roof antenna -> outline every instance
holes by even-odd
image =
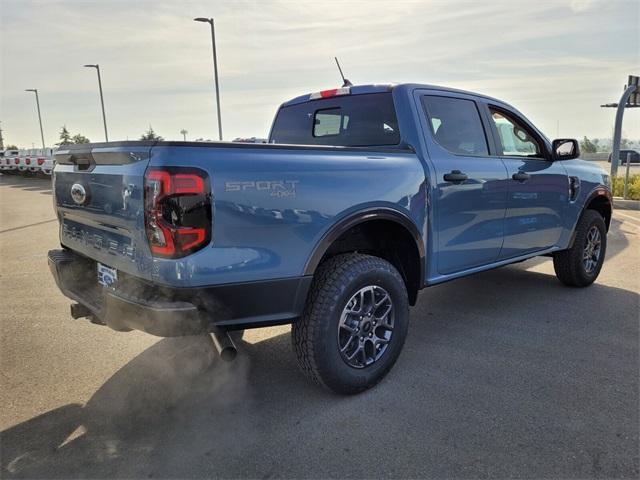
[[[343,83],[342,87],[350,87],[354,85],[349,81],[349,80],[345,78],[339,63],[337,57],[334,57],[336,63],[343,81]]]

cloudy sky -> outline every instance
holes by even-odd
[[[337,54],[347,77],[355,83],[417,82],[451,86],[488,94],[513,103],[551,137],[560,136],[611,136],[613,109],[600,109],[599,104],[618,100],[629,73],[640,74],[640,3],[636,0],[426,1],[232,1],[0,0],[1,83],[0,88],[0,119],[6,141],[26,147],[40,143],[34,97],[23,89],[39,88],[46,144],[55,144],[62,124],[99,142],[103,137],[95,70],[81,68],[86,63],[100,63],[110,139],[136,139],[150,125],[167,139],[180,139],[180,129],[188,130],[188,138],[215,138],[216,132],[209,25],[192,22],[193,16],[215,17],[224,137],[266,136],[277,105],[292,96],[337,86],[341,83],[332,58]],[[640,111],[629,111],[624,133],[631,138],[640,137]]]

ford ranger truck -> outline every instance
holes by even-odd
[[[600,167],[579,159],[579,144],[571,138],[551,141],[521,113],[503,101],[477,94],[425,84],[351,86],[304,95],[281,104],[272,126],[268,144],[143,141],[71,145],[57,150],[53,181],[61,248],[48,253],[50,268],[61,291],[74,301],[71,314],[120,331],[140,330],[159,336],[211,334],[219,351],[230,351],[229,332],[292,323],[292,344],[303,372],[312,380],[341,394],[361,392],[379,382],[396,362],[408,332],[409,310],[422,288],[538,256],[550,256],[561,284],[583,288],[595,281],[603,264],[612,209],[609,179]]]

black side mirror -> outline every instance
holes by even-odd
[[[580,150],[578,141],[575,139],[555,139],[552,143],[552,150],[553,160],[568,160],[578,158],[580,155]]]

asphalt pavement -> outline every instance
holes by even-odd
[[[615,211],[605,265],[596,284],[583,290],[564,287],[556,280],[550,260],[540,258],[423,290],[413,311],[406,346],[392,372],[375,388],[358,396],[340,397],[309,384],[297,369],[287,326],[248,332],[237,361],[227,365],[216,358],[206,337],[161,339],[137,332],[120,333],[69,317],[69,301],[59,293],[47,268],[46,251],[59,246],[49,180],[0,176],[0,275],[2,298],[0,325],[0,478],[383,478],[639,478],[639,409],[640,211]]]

